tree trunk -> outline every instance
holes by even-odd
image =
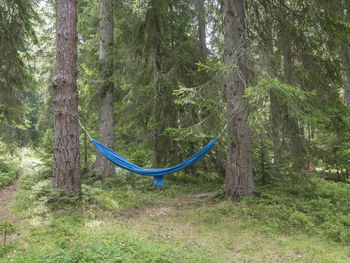
[[[286,128],[286,132],[290,139],[289,148],[293,158],[293,168],[296,170],[300,170],[304,167],[305,161],[303,155],[302,135],[301,135],[298,121],[296,118],[292,117],[287,114],[285,117],[287,122]],[[285,43],[283,47],[283,57],[284,73],[284,77],[286,81],[289,85],[293,85],[292,68],[293,63],[292,58],[291,49],[289,45]]]
[[[224,190],[230,199],[233,198],[240,200],[242,197],[252,195],[254,190],[251,149],[251,142],[250,133],[246,121],[246,111],[243,102],[243,96],[246,85],[246,67],[247,45],[244,11],[244,5],[243,0],[238,0],[234,1],[228,0],[224,0],[224,35],[226,75],[224,84],[224,88],[226,92],[227,100],[227,119],[229,123],[227,141],[227,157],[226,178]]]
[[[84,167],[82,171],[82,178],[84,178],[88,173],[88,162],[87,158],[88,160],[87,154],[88,156],[87,147],[87,136],[85,132],[84,134]]]
[[[56,38],[56,66],[55,75],[53,79],[54,95],[54,134],[53,157],[53,185],[54,189],[64,187],[69,194],[79,194],[81,189],[80,176],[80,160],[79,145],[78,122],[78,96],[76,83],[77,71],[76,61],[77,59],[77,33],[76,28],[77,18],[77,14],[76,10],[77,0],[57,0],[57,15]]]
[[[350,67],[350,54],[344,50],[344,46],[340,41],[339,44],[339,55],[342,62],[342,65],[344,69],[343,71],[344,83],[344,95],[346,106],[350,107],[350,71],[349,73]],[[348,13],[344,5],[344,1],[342,0],[337,0],[335,4],[331,6],[331,10],[336,14],[341,17],[345,20],[347,19],[346,16],[348,16]]]
[[[112,74],[113,66],[112,58],[108,53],[108,49],[113,42],[113,32],[114,26],[113,21],[112,4],[112,0],[100,0],[100,31],[99,50],[100,72],[101,83],[100,86],[100,100],[99,121],[98,136],[100,142],[108,147],[108,148],[113,149],[114,145],[114,88],[113,82],[110,78]],[[95,166],[95,170],[104,178],[115,175],[115,168],[113,164],[104,157],[97,151]]]
[[[280,162],[281,157],[280,128],[280,107],[277,96],[276,95],[273,89],[270,93],[270,108],[271,128],[273,147],[274,159],[273,163],[275,164],[279,164]]]
[[[161,122],[160,113],[162,109],[161,107],[162,101],[162,95],[159,80],[157,80],[159,74],[161,70],[159,48],[157,39],[155,38],[153,42],[153,57],[152,55],[153,63],[153,68],[154,82],[156,83],[155,92],[155,101],[153,111],[154,111],[155,127],[153,133],[153,144],[152,163],[152,167],[156,168],[159,167],[160,161],[160,155],[161,149],[160,140],[159,136],[161,132],[161,128],[160,124]]]
[[[345,68],[344,72],[343,70],[344,80],[344,94],[346,106],[350,107],[350,74],[349,70],[350,64],[350,55],[345,53],[343,48],[341,46],[340,49],[340,56],[342,60],[343,64],[343,68]]]
[[[159,136],[161,132],[160,122],[161,122],[160,116],[161,106],[160,108],[161,98],[161,93],[160,88],[158,82],[155,91],[155,100],[154,107],[153,112],[154,110],[155,123],[155,127],[153,133],[153,140],[152,161],[152,167],[156,168],[159,167],[160,163],[161,163],[160,158],[161,148],[160,136]]]
[[[160,133],[162,132],[162,128],[160,124],[162,120],[161,119],[162,104],[164,103],[162,99],[162,94],[161,85],[158,78],[162,70],[161,59],[161,50],[160,52],[161,39],[160,18],[159,9],[160,3],[156,0],[151,0],[151,16],[150,18],[152,30],[152,56],[153,76],[153,80],[156,86],[155,89],[155,101],[153,110],[154,114],[155,127],[153,133],[153,144],[152,163],[152,167],[156,168],[160,166],[161,160],[161,148]]]
[[[280,131],[281,127],[280,122],[280,107],[278,99],[276,94],[272,89],[270,92],[270,118],[272,139],[273,147],[272,149],[274,154],[273,163],[276,164],[280,164],[281,154],[281,144]],[[275,57],[274,50],[273,31],[274,29],[272,25],[271,27],[267,29],[270,37],[266,38],[265,48],[266,52],[266,59],[268,62],[268,66],[266,70],[270,78],[276,77],[277,73],[277,68],[279,68],[278,62]],[[267,24],[273,25],[274,21],[271,17],[267,17]],[[266,12],[270,12],[269,10]]]
[[[199,46],[201,53],[204,56],[206,56],[207,52],[206,41],[206,28],[205,9],[205,0],[197,0],[196,4],[198,23],[198,30]]]

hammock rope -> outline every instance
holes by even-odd
[[[83,130],[87,135],[90,139],[91,142],[93,140],[89,133],[87,131],[78,118],[77,119],[79,124]]]
[[[90,139],[90,140],[94,145],[99,152],[115,165],[123,169],[145,176],[154,176],[154,184],[157,186],[164,186],[164,175],[171,174],[177,172],[190,166],[194,164],[204,157],[212,148],[228,126],[229,122],[239,113],[237,111],[230,121],[229,119],[220,132],[218,136],[213,139],[205,146],[192,156],[178,165],[168,168],[142,168],[132,163],[120,155],[110,149],[104,145],[97,141],[92,138],[85,127],[80,121],[78,117],[67,111],[65,111],[78,120],[78,123],[80,126]]]

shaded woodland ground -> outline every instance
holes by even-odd
[[[16,224],[16,232],[9,237],[9,245],[5,248],[1,248],[1,262],[349,262],[350,258],[349,240],[339,241],[340,236],[350,232],[336,232],[339,225],[325,217],[333,213],[326,204],[319,204],[320,199],[326,202],[325,197],[339,197],[343,191],[350,192],[350,185],[346,184],[343,188],[332,182],[325,182],[317,199],[311,200],[297,192],[284,195],[284,199],[272,190],[264,190],[266,202],[261,202],[258,197],[238,203],[234,203],[217,198],[199,198],[194,195],[218,189],[216,185],[208,184],[178,183],[169,181],[163,189],[157,189],[148,181],[137,179],[134,189],[126,182],[117,187],[110,184],[98,182],[83,186],[83,195],[79,199],[60,197],[58,202],[54,193],[50,193],[50,179],[39,178],[41,165],[31,151],[25,151],[22,161],[23,172],[15,185],[5,187],[1,191],[2,215]],[[289,215],[288,211],[290,202],[297,202],[305,206]],[[327,231],[323,231],[311,222],[322,216]],[[349,197],[341,201],[341,205],[347,204]],[[337,217],[347,217],[347,214],[341,215],[338,210]],[[315,218],[307,215],[315,213]]]

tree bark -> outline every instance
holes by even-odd
[[[159,75],[162,71],[161,58],[161,41],[160,16],[159,9],[160,3],[156,0],[151,0],[151,9],[150,18],[152,30],[152,37],[151,35],[152,43],[152,56],[153,78],[156,86],[155,89],[155,101],[153,110],[154,114],[155,127],[153,133],[153,144],[152,163],[152,167],[156,168],[160,166],[161,160],[161,147],[160,133],[162,132],[162,128],[160,124],[162,120],[161,119],[162,104],[164,103],[162,100],[162,88],[160,83],[158,79]]]
[[[270,108],[271,128],[273,146],[274,160],[274,164],[280,164],[281,154],[280,131],[280,107],[277,96],[276,95],[274,91],[270,91]]]
[[[113,83],[110,79],[112,74],[113,64],[111,56],[108,55],[108,49],[113,42],[113,32],[114,28],[112,6],[112,0],[100,0],[100,27],[99,50],[100,72],[100,77],[101,81],[100,88],[100,98],[99,121],[98,136],[101,143],[112,149],[114,148],[114,87]],[[95,166],[95,170],[104,178],[115,175],[115,168],[113,164],[104,157],[97,151]]]
[[[196,4],[198,23],[198,29],[199,47],[202,55],[205,56],[207,55],[206,36],[206,27],[205,8],[205,0],[197,0]]]
[[[350,64],[350,54],[344,49],[344,45],[340,41],[339,43],[339,55],[342,62],[342,65],[344,69],[343,71],[344,85],[344,94],[345,102],[346,106],[350,107],[350,74],[349,70]],[[344,1],[343,0],[334,1],[337,3],[333,5],[332,6],[331,10],[336,14],[346,20],[346,16],[348,16],[348,12],[344,12],[346,9],[344,5]]]
[[[238,0],[234,1],[228,0],[224,0],[224,34],[226,75],[224,83],[224,88],[226,92],[227,100],[227,119],[229,123],[228,127],[227,146],[227,157],[226,178],[224,190],[230,199],[234,198],[240,201],[242,197],[252,195],[254,190],[251,149],[251,141],[249,129],[246,122],[246,110],[243,104],[243,96],[246,85],[246,67],[247,45],[244,10],[244,4],[243,0]]]
[[[345,68],[343,72],[344,80],[344,95],[346,106],[350,107],[350,74],[349,70],[350,64],[350,55],[345,53],[343,48],[341,45],[340,50],[340,56],[343,63],[342,63],[344,68]]]
[[[56,48],[56,66],[55,75],[53,79],[54,95],[54,134],[53,157],[53,186],[55,190],[62,187],[70,194],[79,194],[81,189],[80,176],[80,160],[79,145],[78,122],[78,95],[76,83],[77,72],[76,60],[77,62],[77,33],[76,28],[77,18],[77,14],[76,10],[77,0],[57,0]]]

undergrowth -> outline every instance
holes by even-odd
[[[315,176],[311,176],[302,182],[291,184],[263,187],[257,189],[259,197],[249,198],[245,199],[240,206],[240,210],[242,214],[250,216],[259,220],[266,231],[284,233],[294,233],[296,232],[325,237],[335,241],[350,244],[350,205],[350,184],[337,183],[319,178]]]
[[[0,262],[228,262],[224,258],[233,253],[238,262],[270,262],[275,258],[265,251],[277,245],[277,253],[286,254],[288,259],[281,256],[280,261],[293,262],[306,252],[300,246],[292,250],[283,246],[294,246],[294,243],[265,245],[264,243],[273,242],[270,237],[276,237],[301,235],[317,247],[316,239],[337,242],[346,246],[350,244],[350,196],[350,185],[326,181],[316,176],[306,175],[301,178],[287,178],[278,184],[257,187],[255,196],[243,199],[240,203],[229,202],[221,199],[216,195],[214,199],[189,199],[188,195],[214,191],[220,189],[221,184],[199,184],[183,183],[166,180],[165,186],[160,188],[153,186],[152,178],[136,177],[130,182],[129,173],[117,173],[117,177],[109,178],[103,182],[89,178],[84,180],[81,197],[67,196],[61,191],[53,191],[52,182],[47,171],[39,170],[26,173],[19,179],[20,185],[18,189],[13,207],[21,221],[21,235],[17,242],[12,241],[6,249],[2,248],[0,256]],[[140,221],[129,221],[127,212],[137,211],[144,212],[153,207],[156,212],[158,208],[167,208],[173,216],[165,214],[154,218],[140,214]],[[321,245],[305,258],[305,262],[328,262],[329,255],[321,256],[315,261],[315,255],[325,248]],[[346,262],[350,255],[350,251],[344,250],[339,256],[338,262]],[[187,238],[185,230],[188,223],[196,231]],[[175,235],[171,240],[165,233],[163,227]],[[173,227],[180,227],[178,234]],[[148,229],[145,224],[153,225]],[[260,259],[256,261],[260,257],[264,257],[266,261]],[[153,231],[159,232],[156,236]]]
[[[216,207],[204,207],[194,213],[192,220],[197,220],[206,224],[216,224],[222,220],[244,218],[259,226],[259,230],[272,234],[305,234],[327,239],[345,244],[350,246],[350,205],[350,184],[338,183],[327,181],[314,175],[307,175],[297,183],[292,179],[283,180],[280,184],[264,186],[258,186],[254,197],[245,198],[242,202],[238,203],[226,202],[220,202]]]
[[[112,229],[108,232],[104,233],[97,233],[95,232],[93,236],[85,229],[92,230],[88,227],[78,233],[80,237],[73,237],[66,234],[64,237],[44,241],[52,242],[50,246],[40,241],[41,247],[36,246],[28,251],[22,251],[18,253],[14,253],[8,258],[8,262],[44,263],[55,262],[59,263],[63,262],[67,263],[84,262],[162,262],[215,262],[215,257],[208,252],[202,249],[181,246],[175,246],[165,243],[156,243],[145,239],[131,231],[121,231],[117,229]]]
[[[53,191],[52,182],[45,170],[40,172],[25,173],[19,180],[19,185],[13,206],[23,223],[22,238],[24,244],[12,242],[2,256],[5,261],[0,262],[125,262],[217,262],[213,253],[209,249],[195,247],[184,244],[171,244],[167,241],[161,242],[151,241],[127,227],[116,226],[116,222],[108,222],[107,218],[119,211],[134,209],[144,206],[152,206],[160,204],[168,197],[174,198],[192,190],[200,191],[204,188],[191,186],[181,187],[168,182],[167,186],[160,188],[154,187],[151,178],[141,178],[136,180],[136,184],[132,187],[122,182],[120,178],[110,178],[104,182],[94,181],[82,185],[82,194],[78,197],[65,195],[63,191]]]
[[[5,158],[0,159],[0,189],[13,183],[18,177],[20,173],[20,169],[18,166],[18,162],[14,156],[10,157],[12,158],[5,159]]]

